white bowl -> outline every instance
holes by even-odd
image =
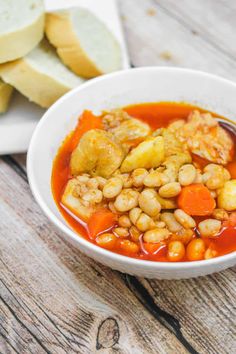
[[[225,269],[236,264],[236,252],[209,260],[178,263],[156,262],[140,260],[116,254],[96,246],[74,232],[60,214],[54,201],[51,190],[51,173],[53,161],[59,147],[63,140],[76,124],[78,115],[85,109],[89,109],[97,113],[104,109],[120,107],[130,104],[145,102],[172,101],[184,101],[210,110],[234,120],[236,116],[236,84],[227,80],[205,73],[186,69],[172,68],[143,67],[145,68],[132,69],[115,73],[91,80],[87,83],[71,91],[55,103],[44,115],[40,121],[34,133],[29,147],[27,163],[28,176],[31,188],[36,200],[48,218],[57,226],[64,238],[90,257],[114,269],[134,275],[153,278],[172,279],[188,278],[205,275]]]

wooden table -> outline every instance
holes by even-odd
[[[30,191],[25,170],[25,155],[21,156],[5,156],[0,159],[0,231],[1,289],[0,353],[54,353],[159,353],[167,354],[198,353],[215,354],[236,353],[236,309],[236,292],[235,269],[230,269],[218,274],[196,279],[179,281],[149,280],[121,274],[96,263],[65,242],[52,227],[35,202]],[[120,0],[119,4],[131,59],[133,66],[156,65],[173,65],[190,67],[215,73],[236,81],[236,30],[235,26],[236,2],[228,0]]]

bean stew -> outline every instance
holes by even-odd
[[[194,106],[182,103],[161,102],[155,103],[138,104],[110,111],[104,111],[99,117],[87,110],[83,112],[74,131],[69,134],[61,145],[54,161],[51,180],[53,196],[62,215],[72,228],[81,236],[100,247],[120,254],[145,260],[174,262],[205,260],[236,251],[236,156],[235,152],[236,136],[219,124],[216,115]]]

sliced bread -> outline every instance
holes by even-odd
[[[24,56],[34,48],[43,38],[45,16],[44,11],[43,0],[0,0],[0,63],[10,61]]]
[[[0,79],[0,113],[4,113],[8,108],[11,97],[13,92],[13,88],[11,85],[7,84]]]
[[[12,85],[13,86],[30,100],[41,106],[46,108],[53,104],[60,97],[73,88],[81,84],[84,80],[73,73],[61,62],[56,53],[54,48],[44,39],[36,48],[25,57],[9,63],[1,64],[0,67],[0,75],[4,81]]]
[[[117,70],[121,68],[121,49],[116,39],[103,22],[102,22],[88,10],[83,8],[70,8],[70,9],[48,13],[46,16],[46,26],[45,28],[46,34],[49,40],[57,49],[58,54],[64,63],[73,71],[77,74],[86,78],[90,78]]]

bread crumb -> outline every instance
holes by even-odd
[[[154,8],[150,8],[146,10],[148,11],[146,12],[148,16],[155,16],[156,14],[156,10]]]
[[[164,59],[162,60],[170,61],[172,59],[172,55],[171,52],[167,51],[162,51],[164,52],[160,53],[160,58]]]

